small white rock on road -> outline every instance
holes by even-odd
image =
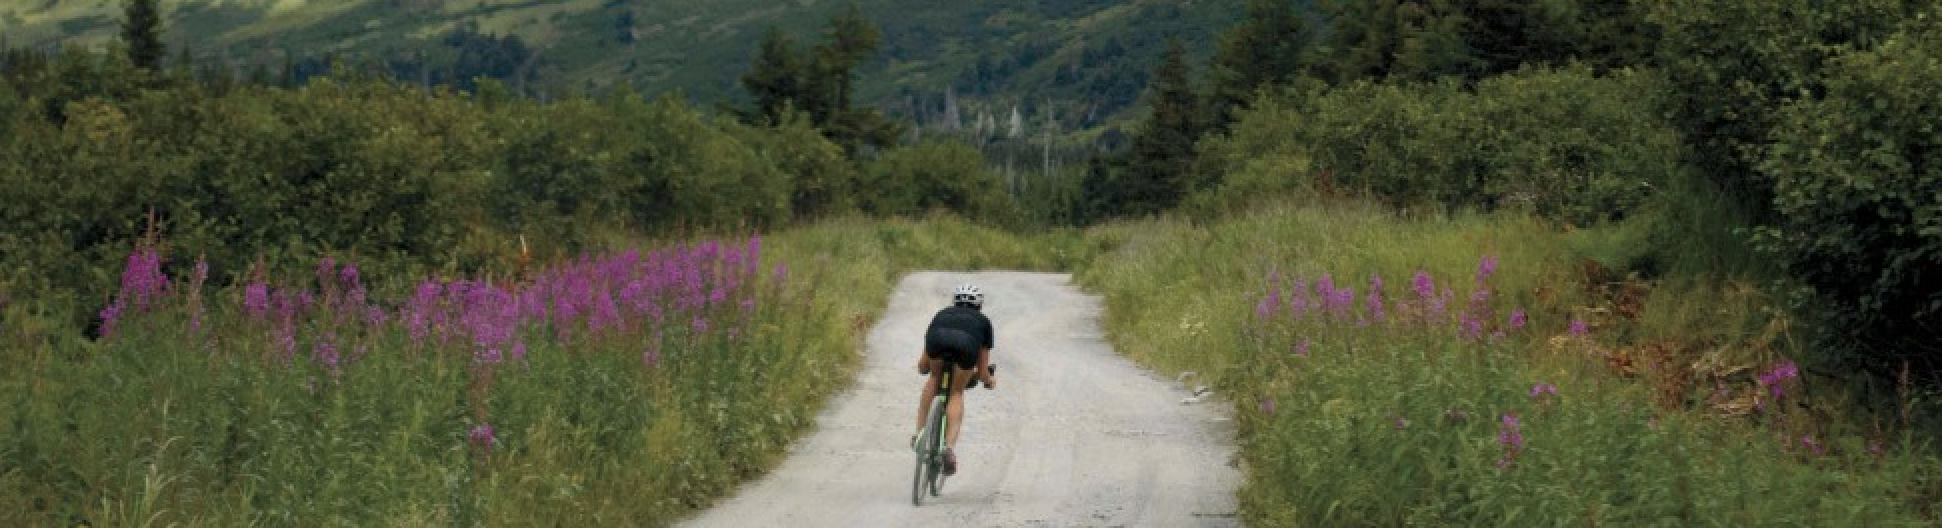
[[[894,291],[882,318],[872,330],[854,387],[835,398],[818,419],[818,429],[791,447],[789,458],[774,471],[683,524],[700,527],[1027,526],[1236,526],[1234,495],[1242,477],[1231,463],[1236,448],[1224,404],[1181,405],[1182,398],[1195,396],[1176,381],[1141,368],[1118,355],[1102,340],[1100,299],[1076,290],[1067,275],[1013,272],[919,272],[905,277]],[[966,281],[979,284],[987,294],[986,310],[996,329],[999,389],[968,391],[966,419],[958,447],[960,472],[947,480],[942,494],[914,507],[909,499],[914,456],[908,446],[923,378],[913,371],[929,318],[947,303],[952,286]]]

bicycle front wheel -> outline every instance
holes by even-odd
[[[936,494],[936,480],[941,470],[941,443],[943,412],[942,403],[934,403],[926,417],[926,426],[920,433],[914,450],[916,454],[916,462],[914,470],[912,490],[913,506],[921,506],[927,487],[932,495]]]

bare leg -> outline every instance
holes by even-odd
[[[931,360],[931,372],[925,384],[916,417],[916,426],[915,431],[920,431],[928,424],[924,423],[932,403],[937,393],[944,370],[942,360]]]
[[[968,382],[975,373],[970,369],[958,369],[952,364],[954,372],[950,389],[951,396],[947,405],[946,413],[948,417],[946,432],[946,442],[948,447],[954,448],[962,421],[963,409],[963,393]]]

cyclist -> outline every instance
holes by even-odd
[[[995,389],[995,380],[989,367],[994,338],[991,322],[981,311],[985,294],[975,285],[967,283],[956,287],[952,295],[952,305],[942,309],[935,315],[926,332],[924,352],[918,359],[918,372],[929,376],[924,388],[917,414],[917,430],[922,431],[927,413],[938,390],[945,366],[949,365],[954,371],[946,411],[948,422],[945,433],[944,475],[954,475],[957,466],[954,451],[963,414],[963,391],[974,378],[982,380],[988,389]],[[912,442],[914,447],[918,435],[913,435]]]

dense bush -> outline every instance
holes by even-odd
[[[1866,365],[1888,373],[1900,368],[1902,360],[1914,360],[1932,372],[1942,361],[1942,279],[1937,270],[1942,268],[1942,91],[1942,31],[1935,28],[1942,9],[1914,19],[1909,31],[1889,37],[1875,50],[1845,54],[1832,60],[1827,68],[1825,97],[1791,104],[1779,113],[1772,144],[1759,168],[1773,183],[1778,222],[1762,231],[1764,246],[1785,258],[1795,275],[1817,290],[1820,311],[1833,318],[1840,337],[1876,350]]]
[[[865,166],[862,184],[864,209],[880,215],[915,215],[939,208],[976,215],[992,215],[1000,213],[1007,204],[1003,188],[995,175],[985,167],[983,155],[976,149],[960,143],[930,142],[889,150]]]
[[[1227,204],[1270,193],[1365,192],[1398,205],[1434,204],[1446,208],[1528,207],[1541,215],[1584,224],[1625,216],[1677,171],[1681,160],[1678,134],[1656,114],[1663,85],[1650,73],[1625,71],[1599,76],[1584,68],[1526,71],[1484,80],[1471,89],[1455,82],[1418,85],[1356,83],[1336,88],[1296,88],[1262,98],[1226,135],[1208,140],[1200,169],[1226,175],[1224,186],[1196,199],[1201,205]]]
[[[1643,0],[1638,4],[1650,26],[1660,33],[1653,64],[1668,77],[1674,120],[1693,149],[1693,159],[1717,182],[1756,201],[1765,202],[1769,185],[1752,170],[1783,105],[1795,99],[1811,97],[1822,90],[1820,70],[1829,59],[1844,50],[1873,48],[1927,0],[1858,0],[1835,2],[1812,0],[1777,0],[1759,3],[1734,0]]]

